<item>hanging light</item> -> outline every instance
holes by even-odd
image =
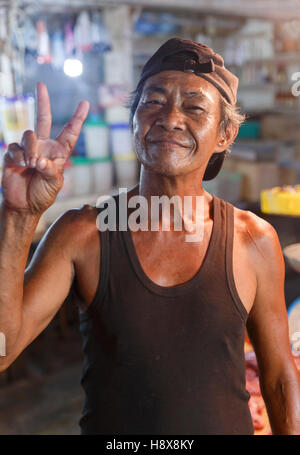
[[[81,75],[83,71],[83,67],[82,63],[79,59],[75,58],[69,58],[64,61],[64,66],[63,66],[65,74],[70,77],[77,77]]]

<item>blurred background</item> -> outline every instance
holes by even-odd
[[[0,0],[0,167],[8,143],[19,141],[25,129],[33,129],[35,121],[35,85],[42,80],[48,87],[53,115],[52,136],[56,135],[74,112],[79,101],[83,99],[89,100],[91,108],[77,143],[66,165],[64,186],[56,202],[41,218],[31,249],[32,253],[49,225],[66,210],[86,203],[94,204],[100,194],[114,194],[120,186],[130,188],[138,182],[139,167],[132,145],[128,121],[129,115],[127,105],[144,63],[164,41],[173,36],[196,40],[207,44],[224,57],[226,66],[240,78],[238,104],[247,117],[218,177],[202,186],[210,192],[242,209],[250,210],[269,221],[276,228],[283,249],[300,241],[300,2],[289,0],[184,0],[85,0]],[[0,375],[0,434],[79,434],[78,423],[83,399],[80,387],[81,349],[76,305],[71,293],[51,324],[22,354],[6,372]],[[298,246],[286,253],[286,301],[292,326],[299,327],[300,277],[300,251]]]

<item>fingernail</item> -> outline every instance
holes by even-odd
[[[42,160],[38,161],[38,166],[40,169],[44,169],[46,167],[47,163],[45,159],[40,159]]]
[[[26,167],[26,164],[24,160],[20,160],[19,163],[20,166],[25,167]]]
[[[35,167],[36,165],[36,160],[37,162],[36,158],[31,158],[30,161],[30,165],[31,167]]]

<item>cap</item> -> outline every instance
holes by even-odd
[[[208,46],[202,43],[178,38],[171,38],[162,45],[152,56],[143,67],[140,79],[137,86],[137,90],[148,78],[162,71],[173,70],[187,72],[191,72],[213,84],[230,104],[235,106],[239,79],[231,72],[225,68],[222,56],[216,53]],[[209,161],[204,175],[203,180],[211,180],[218,174],[222,166],[227,151],[219,153],[214,153],[211,157]]]
[[[193,41],[179,38],[171,38],[161,46],[145,64],[142,71],[138,86],[143,83],[146,79],[159,72],[169,70],[174,70],[186,72],[193,72],[198,76],[204,78],[215,86],[230,104],[235,104],[238,85],[238,78],[224,66],[224,61],[222,57],[216,53],[207,45]]]

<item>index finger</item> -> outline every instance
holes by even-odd
[[[70,120],[65,126],[61,132],[56,139],[67,151],[69,153],[71,152],[76,142],[80,132],[82,125],[86,118],[89,110],[89,102],[85,100],[80,102],[75,113]]]
[[[43,139],[47,139],[50,135],[52,118],[51,114],[50,103],[48,92],[46,85],[40,82],[36,86],[37,96],[37,116],[36,131],[38,138]]]

